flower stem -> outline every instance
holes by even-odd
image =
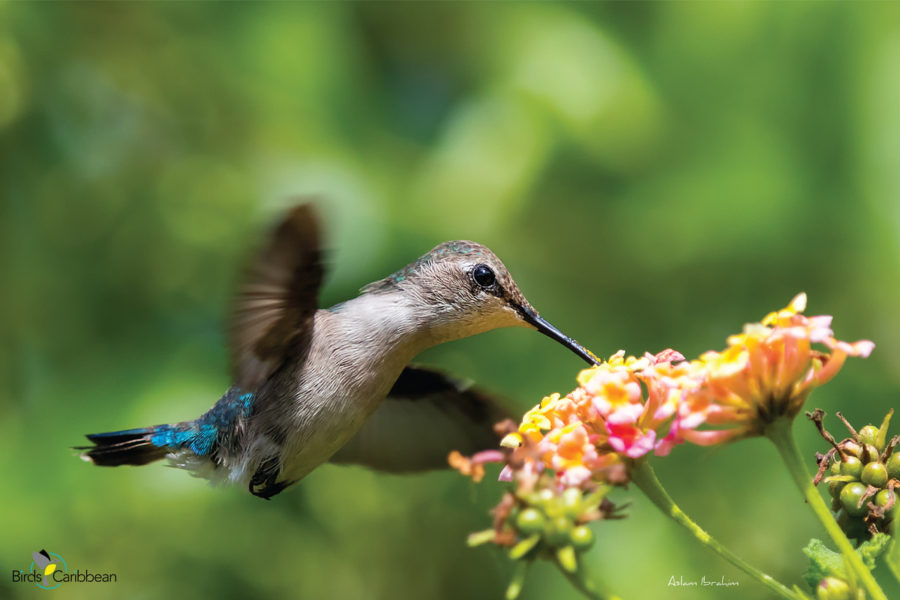
[[[796,593],[770,576],[757,569],[737,556],[721,544],[692,520],[678,507],[659,482],[651,465],[645,460],[641,460],[634,463],[631,473],[632,480],[661,511],[687,530],[699,541],[720,555],[726,560],[758,581],[783,598],[794,600],[805,597]]]
[[[766,431],[766,435],[778,449],[784,463],[808,504],[842,554],[847,566],[847,575],[853,587],[858,579],[866,590],[872,600],[888,600],[871,573],[865,566],[861,558],[837,523],[814,485],[801,457],[792,432],[792,420],[784,418],[770,424]]]
[[[578,560],[578,570],[573,573],[569,571],[556,561],[554,561],[558,569],[569,581],[578,590],[587,598],[594,600],[622,600],[619,596],[607,593],[602,590],[589,575],[586,570],[582,560]]]

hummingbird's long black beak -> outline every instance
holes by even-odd
[[[568,348],[592,366],[599,364],[600,361],[589,351],[571,338],[565,335],[559,330],[531,309],[526,308],[522,308],[520,312],[524,320],[535,327],[538,331],[560,343]]]

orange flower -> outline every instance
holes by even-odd
[[[768,424],[781,417],[793,418],[799,413],[809,393],[816,387],[828,381],[839,371],[847,356],[869,356],[875,345],[867,340],[850,343],[836,340],[830,327],[831,316],[807,317],[801,314],[806,306],[806,294],[798,294],[785,309],[768,314],[761,322],[746,325],[742,333],[728,337],[729,348],[721,352],[708,352],[701,356],[699,366],[706,371],[705,384],[687,398],[687,402],[695,405],[705,412],[706,422],[712,425],[733,425],[735,428],[714,432],[687,432],[684,437],[692,442],[706,445],[732,439],[763,434]],[[812,344],[823,344],[829,353],[813,349]]]

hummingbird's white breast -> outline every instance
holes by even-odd
[[[290,423],[284,429],[287,433],[281,452],[282,471],[279,480],[292,481],[299,480],[338,451],[361,427],[386,396],[402,371],[414,356],[430,345],[428,331],[421,329],[417,312],[400,294],[364,294],[331,310],[320,310],[316,313],[311,346],[302,366],[297,373],[291,398],[292,410],[281,412],[281,418],[289,414]]]

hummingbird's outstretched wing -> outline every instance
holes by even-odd
[[[317,308],[318,292],[324,277],[320,246],[320,227],[311,204],[302,204],[292,209],[272,232],[252,262],[237,296],[230,324],[230,368],[235,385],[245,392],[253,392],[280,366],[290,352],[300,352],[310,343],[313,320]]]
[[[511,416],[494,397],[438,371],[420,366],[409,366],[403,371],[387,397],[353,438],[330,459],[335,463],[354,463],[389,472],[414,472],[448,467],[447,456],[454,449],[466,455],[482,450],[498,448],[499,438],[492,428],[494,424]]]

